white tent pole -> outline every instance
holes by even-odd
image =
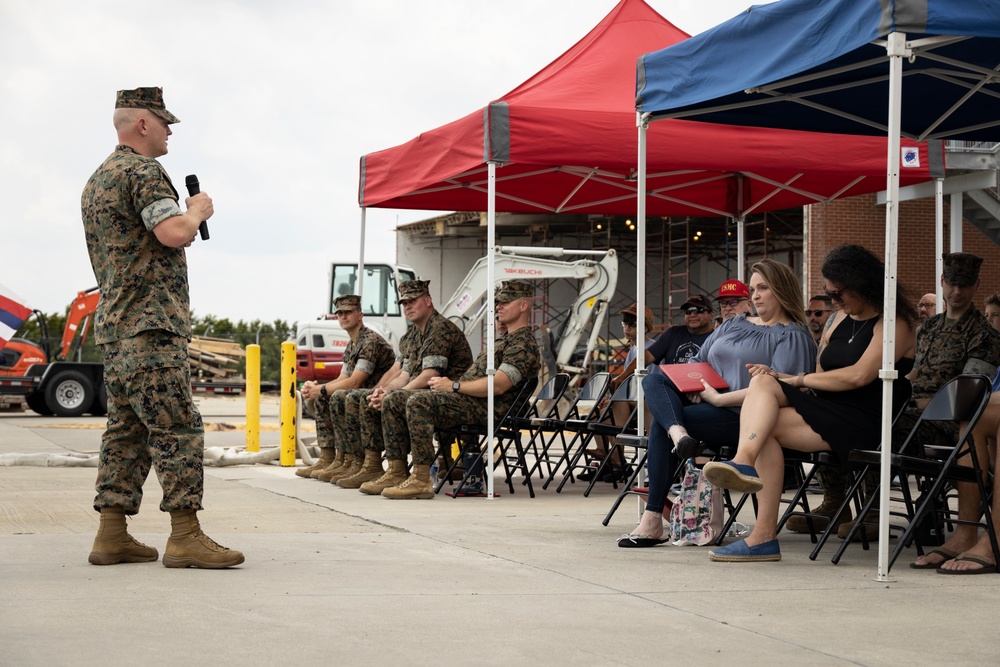
[[[745,274],[745,266],[746,262],[745,249],[745,220],[742,214],[737,219],[737,234],[738,256],[738,276],[741,281],[745,281],[747,278]]]
[[[936,178],[934,182],[935,188],[935,279],[934,283],[936,299],[935,302],[935,314],[943,311],[943,288],[939,279],[943,271],[943,255],[944,251],[943,240],[943,200],[944,178]]]
[[[645,312],[646,240],[646,190],[647,168],[646,159],[648,118],[637,112],[638,139],[637,172],[637,208],[636,219],[637,239],[636,334],[636,362],[635,371],[639,384],[637,392],[637,434],[641,437],[646,435],[644,419],[644,397],[641,382],[646,373],[646,366],[644,362],[646,333]],[[640,519],[644,509],[641,496],[637,496],[638,500],[638,512]],[[636,479],[643,480],[644,470],[640,470]]]
[[[745,274],[746,265],[745,244],[745,216],[744,187],[745,177],[743,173],[738,173],[736,178],[737,184],[737,229],[738,235],[737,239],[738,253],[738,279],[742,281],[748,280]]]
[[[963,197],[963,193],[960,191],[950,194],[950,252],[961,252],[963,245],[962,223]],[[939,275],[943,272],[943,262],[940,270]]]
[[[487,265],[487,310],[489,314],[487,326],[487,363],[486,370],[488,386],[487,423],[488,444],[487,451],[487,499],[494,499],[494,458],[493,454],[494,410],[495,399],[494,394],[495,367],[494,363],[495,341],[495,257],[496,235],[496,163],[491,160],[488,164],[488,201],[487,224],[488,228]]]
[[[360,296],[362,295],[365,251],[366,223],[366,207],[362,206],[361,211],[360,242],[359,258],[358,262],[356,288],[356,293]]]
[[[883,358],[880,376],[883,381],[881,470],[879,505],[880,509],[879,530],[878,581],[888,581],[890,476],[892,429],[892,405],[893,381],[898,375],[894,367],[895,341],[897,260],[900,149],[902,65],[902,58],[909,55],[905,40],[905,34],[895,32],[888,35],[887,48],[889,61],[888,137],[885,261],[885,289],[883,309]]]

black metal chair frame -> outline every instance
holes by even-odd
[[[534,377],[525,382],[515,399],[503,416],[495,420],[493,436],[488,438],[487,426],[479,424],[464,424],[457,427],[435,429],[439,445],[435,456],[446,461],[446,448],[450,448],[453,441],[457,438],[461,444],[460,449],[462,453],[474,450],[479,452],[479,457],[505,451],[504,441],[514,441],[519,461],[523,461],[524,456],[520,441],[520,432],[516,425],[516,420],[525,416],[532,406],[531,398],[538,384],[538,378]],[[459,456],[454,459],[435,487],[435,493],[439,493],[445,483],[451,483],[451,475],[463,457]],[[451,495],[457,498],[468,483],[472,470],[468,468]],[[505,456],[501,456],[510,492],[514,493],[510,470]]]
[[[608,393],[611,381],[611,373],[601,372],[595,374],[579,391],[563,420],[555,418],[532,420],[532,438],[529,444],[536,461],[526,475],[526,480],[537,470],[545,481],[542,488],[546,489],[553,480],[559,469],[559,463],[565,459],[566,454],[579,438],[586,434],[588,424],[601,420],[604,411],[600,405]],[[549,452],[553,445],[558,440],[562,447],[562,453],[554,467]],[[542,451],[538,452],[536,438],[541,438]],[[589,408],[583,410],[582,403],[593,402]],[[565,435],[568,431],[573,437],[567,442]],[[547,467],[547,477],[543,470],[543,466]]]
[[[925,516],[936,509],[935,504],[943,495],[949,483],[956,481],[974,482],[979,490],[983,520],[968,523],[983,526],[988,533],[995,558],[1000,559],[1000,550],[993,525],[990,494],[985,482],[988,461],[980,464],[971,433],[989,401],[991,393],[991,380],[983,375],[960,375],[947,383],[933,396],[897,452],[890,455],[890,475],[899,474],[908,523],[890,556],[888,566],[889,570],[904,548],[914,543],[919,555],[924,553],[917,537],[917,530]],[[966,422],[954,446],[945,448],[925,446],[917,441],[921,424],[934,421]],[[852,463],[864,465],[864,471],[881,468],[881,450],[853,450],[849,458]],[[854,533],[863,525],[863,519],[859,519],[831,561],[837,563],[850,543]],[[918,504],[913,501],[909,487],[909,476],[918,477],[918,487],[923,491]],[[859,517],[865,517],[878,501],[880,493],[872,493],[862,508]],[[957,460],[970,456],[971,466],[958,465]],[[852,488],[852,495],[863,477],[862,471]],[[950,516],[952,523],[966,523]],[[864,547],[869,546],[862,532]]]

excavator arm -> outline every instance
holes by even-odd
[[[69,360],[74,341],[79,331],[79,341],[77,348],[82,347],[88,333],[92,317],[96,310],[100,295],[98,288],[94,287],[87,290],[78,292],[69,309],[61,342],[59,358]]]
[[[589,327],[591,332],[583,365],[588,364],[610,301],[615,292],[618,278],[618,259],[615,249],[605,251],[501,246],[496,249],[494,277],[497,281],[511,279],[534,281],[561,279],[576,279],[580,281],[578,294],[572,304],[558,341],[555,359],[558,370],[581,370],[568,368],[580,340]],[[487,257],[478,260],[441,312],[455,323],[468,335],[480,326],[486,313],[487,277]],[[555,258],[573,255],[596,256],[600,259],[559,260]]]

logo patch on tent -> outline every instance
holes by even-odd
[[[914,147],[903,147],[901,150],[901,163],[904,168],[920,168],[920,156],[918,148]]]

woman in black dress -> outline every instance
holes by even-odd
[[[749,369],[753,377],[741,412],[739,450],[732,461],[707,463],[703,473],[714,485],[743,492],[758,493],[757,523],[746,538],[710,552],[711,560],[731,562],[772,561],[781,560],[776,528],[783,485],[784,460],[782,447],[806,452],[832,450],[845,460],[850,449],[877,445],[880,440],[882,380],[878,376],[882,361],[882,313],[884,293],[884,267],[878,258],[860,245],[843,245],[831,251],[824,260],[822,268],[826,292],[840,308],[829,321],[820,343],[816,373],[783,376],[760,364]],[[915,347],[916,311],[907,299],[897,296],[895,366],[901,378],[912,369]],[[894,391],[894,403],[904,399],[909,392]]]

